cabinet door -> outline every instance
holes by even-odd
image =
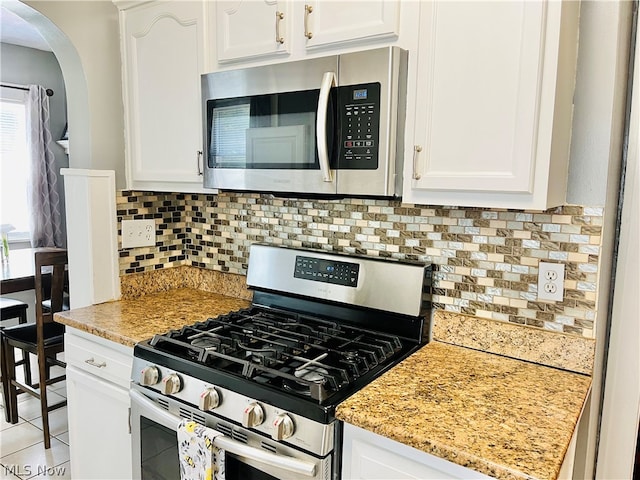
[[[370,40],[386,38],[394,38],[398,36],[399,28],[400,8],[401,2],[396,0],[346,1],[335,2],[320,0],[313,0],[305,3],[303,30],[307,48],[319,47],[339,43],[347,43],[360,40]]]
[[[259,56],[288,55],[291,51],[292,40],[291,33],[291,1],[259,0],[230,0],[216,2],[216,26],[218,61],[222,63]]]
[[[487,479],[491,478],[480,473],[410,447],[352,425],[344,424],[343,462],[343,472],[342,479],[347,480],[368,480],[407,479],[434,480],[457,479]]]
[[[66,377],[68,401],[68,414],[72,479],[132,479],[131,438],[129,430],[129,396],[127,390],[68,365],[66,371]]]
[[[406,192],[405,200],[426,203],[522,208],[546,208],[552,148],[556,148],[565,168],[559,168],[560,175],[566,177],[571,113],[571,89],[566,94],[564,111],[556,101],[560,76],[558,65],[562,3],[558,2],[511,1],[507,2],[442,2],[422,2],[416,102],[414,156],[409,175],[404,174],[413,191]],[[563,62],[574,80],[576,38],[568,38],[569,50]],[[553,136],[556,122],[566,127],[563,135]],[[564,192],[553,200],[564,201]],[[421,196],[418,190],[429,191]]]
[[[202,191],[202,120],[200,90],[200,75],[204,69],[204,15],[202,2],[179,2],[154,2],[121,12],[121,26],[124,45],[125,82],[124,91],[126,118],[129,188],[140,188],[165,191]]]

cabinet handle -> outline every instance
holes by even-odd
[[[415,145],[414,147],[413,162],[413,178],[417,180],[421,179],[421,175],[418,171],[418,167],[417,162],[418,158],[418,154],[422,151],[422,147],[419,145]]]
[[[282,44],[284,43],[284,39],[280,34],[280,21],[285,18],[284,17],[284,13],[282,12],[276,12],[276,42]]]
[[[201,166],[201,159],[203,155],[203,151],[199,150],[197,152],[197,171],[199,176],[203,176],[203,172]]]
[[[309,4],[305,5],[304,28],[304,35],[307,39],[311,39],[313,35],[312,32],[309,31],[308,24],[309,15],[313,12],[313,6]]]
[[[106,362],[98,363],[95,361],[93,357],[86,360],[85,359],[85,363],[98,368],[103,368],[107,366]]]

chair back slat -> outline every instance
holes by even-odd
[[[68,261],[67,250],[63,249],[43,249],[35,251],[35,263],[36,323],[41,324],[53,321],[53,314],[63,310],[63,304],[65,281],[65,272]],[[50,311],[44,311],[42,302],[46,299],[50,300]],[[49,281],[45,280],[47,275]]]

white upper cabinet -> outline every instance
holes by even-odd
[[[407,135],[403,200],[410,203],[529,209],[541,210],[564,203],[568,165],[577,49],[578,2],[511,1],[507,2],[421,2],[420,33],[414,101],[410,107],[415,109],[415,128],[413,140]]]
[[[217,43],[217,58],[213,63],[222,65],[232,62],[258,60],[284,56],[296,60],[315,49],[340,47],[359,43],[363,45],[376,41],[398,38],[400,19],[400,0],[339,1],[313,0],[308,2],[288,0],[229,0],[216,2],[211,23],[214,29]]]
[[[200,90],[200,74],[204,72],[205,50],[205,17],[203,1],[182,1],[178,2],[150,2],[120,12],[120,22],[123,59],[124,94],[127,166],[127,186],[131,189],[183,192],[202,192],[202,120]]]
[[[287,55],[291,53],[292,38],[291,23],[292,1],[257,0],[215,1],[215,32],[217,43],[217,60],[222,63],[242,59],[274,55]]]
[[[321,0],[306,1],[303,20],[305,48],[311,48],[345,43],[356,41],[388,38],[392,39],[397,37],[399,32],[400,6],[400,0],[343,1],[337,2]]]

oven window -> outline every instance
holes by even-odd
[[[143,480],[179,480],[180,476],[178,450],[177,441],[177,436],[175,431],[158,424],[142,416],[140,417],[141,427],[141,454],[142,470],[141,475]]]
[[[146,480],[180,480],[180,473],[176,431],[158,424],[141,415],[141,458],[142,466],[141,479]],[[236,457],[227,453],[225,460],[226,480],[279,480],[279,479],[244,463]]]
[[[225,463],[226,475],[226,480],[279,480],[278,478],[267,474],[253,467],[241,462],[240,460],[232,455],[226,455]]]
[[[318,105],[319,90],[293,92],[226,99],[207,100],[208,165],[212,168],[267,169],[319,169],[316,148],[316,113]],[[336,94],[332,91],[327,124],[329,151],[333,149],[333,115]]]

